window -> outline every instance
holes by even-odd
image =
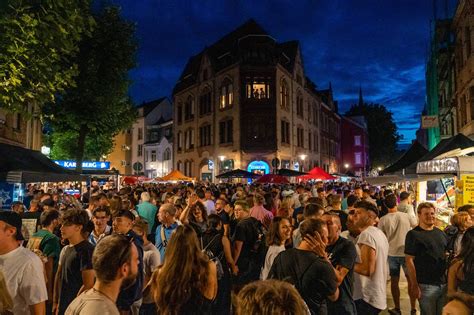
[[[354,137],[354,145],[357,146],[361,146],[361,136],[359,135],[355,136]]]
[[[200,97],[199,110],[199,115],[201,116],[206,114],[211,113],[212,108],[211,103],[211,92],[210,90],[206,88],[203,92]]]
[[[177,134],[177,142],[178,146],[177,150],[180,151],[182,150],[183,146],[183,138],[182,133],[180,130]]]
[[[283,108],[288,109],[289,107],[290,102],[288,84],[287,86],[286,80],[281,80],[280,89],[280,103]]]
[[[143,155],[143,145],[138,145],[137,152],[137,156],[140,157]]]
[[[319,151],[319,143],[318,134],[316,133],[314,133],[314,149],[315,151]]]
[[[156,153],[156,150],[152,150],[151,153],[151,162],[155,162],[156,160],[156,155],[157,157]]]
[[[298,94],[297,97],[297,115],[301,117],[303,117],[303,98],[301,94]]]
[[[171,160],[171,150],[168,148],[164,151],[163,156],[163,161],[166,161]]]
[[[312,106],[310,102],[308,100],[307,109],[307,118],[308,122],[311,122],[312,116]]]
[[[259,77],[251,78],[247,77],[246,80],[246,97],[249,99],[269,99],[270,97],[270,78]]]
[[[19,131],[21,130],[21,115],[18,113],[14,113],[13,116],[13,122],[12,127],[14,130]]]
[[[297,128],[297,145],[298,147],[302,147],[303,149],[304,145],[304,129],[302,128]]]
[[[281,122],[281,142],[283,143],[290,144],[290,123],[283,120]]]
[[[356,152],[355,155],[355,164],[357,165],[361,165],[362,163],[362,157],[360,152]]]
[[[185,149],[188,150],[193,149],[194,147],[194,129],[188,129],[185,133]]]
[[[313,141],[312,132],[309,132],[308,135],[308,148],[311,152],[312,150],[312,146],[313,148],[312,143]]]
[[[316,126],[318,126],[318,121],[319,117],[318,112],[318,108],[315,102],[313,105],[313,124]]]
[[[192,96],[189,96],[186,101],[184,111],[184,117],[185,121],[190,120],[194,118],[194,100]]]
[[[199,143],[200,147],[207,146],[211,145],[211,125],[206,125],[199,128]]]
[[[186,160],[184,163],[184,175],[187,176],[192,176],[192,161]]]
[[[138,128],[138,140],[142,140],[143,138],[143,128]]]
[[[178,170],[182,172],[183,170],[183,166],[181,161],[177,161],[177,170]]]
[[[227,120],[225,121],[221,121],[219,125],[219,142],[220,144],[227,143],[232,143],[233,141],[233,121],[231,120]]]
[[[182,104],[179,104],[177,107],[177,123],[180,124],[182,123],[183,117],[183,108]]]
[[[219,107],[220,109],[224,109],[229,107],[232,106],[233,102],[233,87],[232,83],[229,79],[225,79],[221,86],[220,91],[220,103]]]

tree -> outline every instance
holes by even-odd
[[[93,151],[96,158],[108,153],[112,147],[113,137],[121,131],[129,128],[136,118],[136,111],[127,95],[130,83],[127,72],[135,66],[135,55],[137,47],[134,37],[135,26],[121,18],[119,9],[115,7],[106,7],[95,16],[96,26],[90,37],[84,38],[80,44],[80,50],[76,59],[79,71],[76,81],[76,86],[66,90],[63,96],[59,98],[56,105],[48,106],[45,111],[45,115],[53,130],[53,152],[74,153],[78,172],[82,171],[82,162],[86,153]],[[61,141],[61,137],[69,138],[75,145],[71,145],[66,141]],[[86,143],[95,147],[87,149]]]
[[[364,103],[357,105],[353,105],[346,114],[348,116],[364,116],[367,122],[368,127],[369,145],[369,155],[373,169],[374,168],[382,165],[386,166],[393,162],[393,157],[395,156],[397,143],[401,138],[397,131],[397,127],[393,119],[393,115],[385,106],[378,104],[370,104]]]
[[[94,20],[89,13],[90,0],[2,0],[0,7],[0,107],[9,111],[27,113],[28,103],[34,103],[40,107],[47,102],[54,102],[57,94],[74,85],[74,78],[77,73],[77,65],[73,64],[72,59],[78,51],[78,44],[83,36],[89,34],[94,25]]]

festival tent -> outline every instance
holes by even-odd
[[[257,174],[243,170],[239,169],[236,169],[217,175],[216,178],[255,178],[260,176],[261,175]]]
[[[162,176],[162,181],[193,181],[193,178],[188,177],[183,174],[178,170],[173,170],[167,175],[163,177]]]
[[[333,176],[332,176],[319,167],[314,167],[313,169],[309,171],[307,175],[304,175],[297,178],[300,180],[334,180],[337,178]]]
[[[297,171],[289,169],[279,169],[277,172],[278,175],[289,177],[296,177],[306,175],[309,173]]]
[[[134,184],[145,182],[150,180],[150,179],[144,176],[126,176],[122,179],[122,183],[124,184],[131,185],[136,185]]]
[[[286,184],[290,183],[287,178],[284,177],[279,175],[273,174],[266,174],[257,179],[254,183],[263,183],[282,184]]]

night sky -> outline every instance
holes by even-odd
[[[209,46],[250,18],[255,19],[276,41],[300,40],[306,74],[323,90],[331,81],[335,99],[339,101],[340,112],[344,113],[358,98],[359,86],[362,86],[365,101],[384,104],[392,111],[400,133],[403,137],[401,144],[411,142],[419,125],[419,116],[425,101],[425,82],[424,77],[430,33],[430,22],[433,18],[433,0],[378,0],[248,1],[226,0],[212,1],[113,0],[120,6],[124,17],[137,23],[137,38],[139,42],[138,67],[130,73],[133,84],[130,94],[136,103],[153,100],[162,96],[171,96],[172,90],[189,57],[199,53],[205,46]],[[445,17],[445,1],[437,0],[438,17]]]

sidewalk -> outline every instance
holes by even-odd
[[[406,278],[403,272],[403,270],[401,273],[399,285],[400,289],[400,303],[402,314],[410,314],[411,307],[410,306],[410,302],[408,294],[408,286]],[[387,304],[389,309],[394,307],[393,299],[391,294],[390,283],[389,281],[387,284]],[[384,315],[389,314],[387,310],[385,310],[380,313]],[[418,301],[416,306],[419,314],[419,310]]]

